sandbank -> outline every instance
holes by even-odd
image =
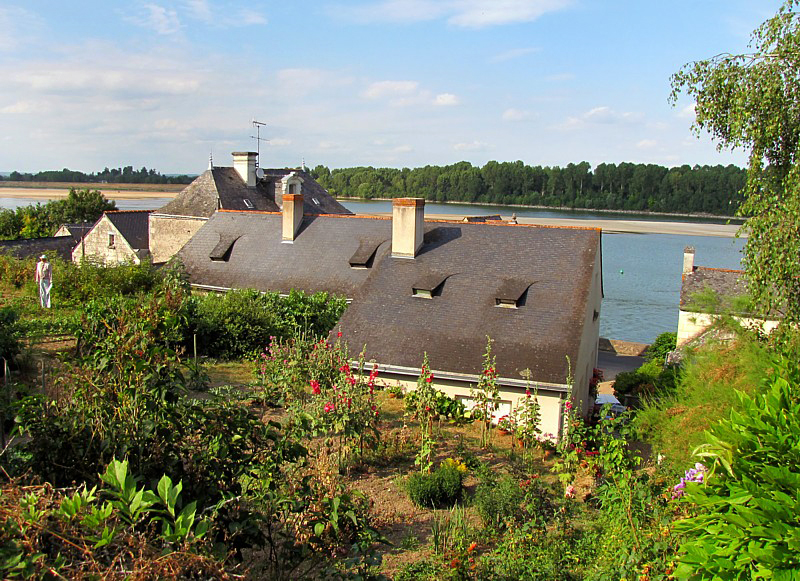
[[[692,236],[735,237],[740,225],[665,221],[607,219],[581,219],[534,217],[518,217],[518,223],[523,224],[593,228],[600,228],[606,233],[666,234]],[[101,192],[109,199],[138,199],[175,198],[178,189],[186,186],[173,186],[169,189],[144,191],[140,190],[125,190],[104,188],[98,183]],[[17,198],[52,199],[65,198],[68,194],[68,189],[60,188],[44,188],[0,187],[0,197]],[[465,215],[451,214],[426,213],[426,219],[461,220]],[[368,216],[390,216],[390,213],[376,212],[361,214]],[[511,215],[504,215],[503,220],[509,220]]]

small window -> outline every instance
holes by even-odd
[[[314,204],[319,206],[320,204],[319,200],[315,197],[312,197],[312,200]]]
[[[248,209],[253,209],[254,207],[253,203],[248,199],[243,199],[243,201],[245,205]]]
[[[115,248],[115,234],[109,232],[108,237],[108,247],[111,248]]]
[[[208,257],[213,261],[217,262],[221,261],[226,263],[230,258],[235,242],[239,239],[239,235],[233,235],[221,233],[219,242],[212,250]]]
[[[526,302],[528,290],[532,283],[528,281],[515,279],[502,279],[495,293],[495,306],[503,308],[508,308],[515,309],[524,306]]]
[[[296,194],[297,189],[297,185],[293,183],[291,184],[289,184],[289,194],[292,195]]]
[[[412,296],[420,298],[426,298],[430,299],[441,295],[443,287],[448,275],[438,273],[430,272],[422,275],[412,287]]]

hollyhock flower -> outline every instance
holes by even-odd
[[[433,375],[429,375],[426,379],[425,381],[428,383],[431,383],[433,379]]]
[[[331,412],[335,410],[335,406],[331,403],[329,402],[327,403],[326,403],[323,409],[324,412],[327,413]]]
[[[337,337],[341,338],[343,335],[344,334],[340,331],[338,332],[337,333]]]
[[[568,485],[565,490],[565,497],[568,498],[574,498],[576,490],[574,486],[572,485]]]
[[[572,402],[568,400],[565,404],[565,409],[567,410],[571,410],[573,406]]]
[[[310,384],[312,391],[313,395],[319,395],[321,392],[320,386],[319,382],[315,380],[311,380]]]

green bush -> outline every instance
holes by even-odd
[[[20,332],[19,317],[17,311],[10,307],[0,307],[0,358],[5,358],[10,367],[15,357],[19,352],[20,348],[19,338]],[[2,367],[0,367],[0,372],[2,372]]]
[[[504,528],[506,523],[515,521],[522,517],[522,505],[525,498],[525,493],[517,480],[509,475],[505,475],[497,481],[491,479],[482,481],[475,492],[475,506],[486,527]]]
[[[210,294],[194,297],[192,303],[192,331],[197,334],[198,351],[202,354],[222,359],[236,359],[262,350],[275,338],[280,340],[295,337],[317,338],[326,336],[343,313],[346,303],[344,299],[324,293],[307,294],[293,290],[286,298],[276,293],[263,293],[250,289],[228,291],[224,294]]]
[[[147,262],[140,264],[103,265],[86,261],[76,263],[53,260],[54,277],[53,292],[53,300],[63,304],[81,304],[96,298],[118,296],[132,296],[153,291],[161,287],[167,269],[160,270]]]
[[[712,427],[707,437],[708,442],[697,454],[709,467],[703,483],[692,482],[685,484],[685,499],[696,508],[693,516],[679,523],[678,528],[688,536],[680,548],[681,564],[674,574],[677,579],[796,579],[800,574],[800,524],[797,517],[800,512],[800,394],[800,368],[795,360],[784,359],[773,363],[763,392],[752,396],[738,393],[740,411],[732,411],[729,417]]]
[[[676,350],[677,338],[677,333],[673,332],[664,332],[666,333],[661,333],[645,352],[644,357],[649,361],[657,361],[663,365],[669,352]]]
[[[409,498],[417,505],[424,508],[434,508],[449,507],[455,504],[461,497],[463,489],[463,472],[453,463],[444,463],[431,473],[413,473],[406,482]]]

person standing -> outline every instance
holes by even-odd
[[[41,255],[38,263],[37,264],[35,277],[39,288],[40,303],[42,308],[51,308],[51,303],[50,294],[52,286],[52,267],[47,259],[46,255]]]

